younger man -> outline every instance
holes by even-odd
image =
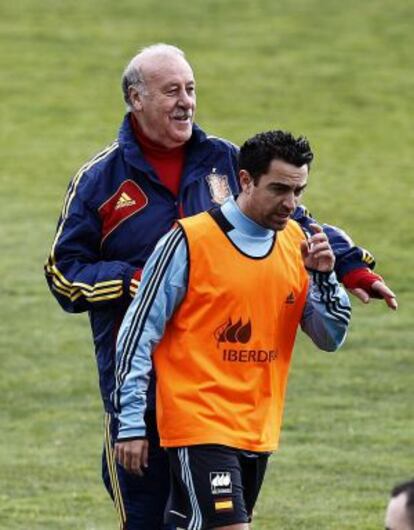
[[[210,529],[247,530],[263,479],[269,454],[277,448],[282,416],[288,371],[297,330],[300,325],[320,349],[335,351],[344,341],[350,316],[349,300],[333,273],[335,258],[326,236],[318,225],[311,225],[312,234],[305,234],[291,217],[307,184],[309,168],[313,155],[306,139],[279,130],[255,135],[241,147],[239,163],[240,195],[220,207],[184,220],[160,241],[144,269],[142,284],[127,313],[119,333],[117,363],[117,386],[113,400],[121,422],[115,448],[117,460],[128,470],[143,475],[148,461],[148,445],[144,418],[147,391],[153,359],[157,378],[157,414],[161,445],[168,449],[172,478],[166,521],[182,528],[195,530]]]

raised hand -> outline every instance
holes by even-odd
[[[327,237],[320,226],[316,224],[311,224],[310,227],[313,233],[309,239],[302,241],[301,246],[302,259],[307,269],[315,270],[321,272],[330,272],[333,270],[335,262],[335,257],[330,245]]]

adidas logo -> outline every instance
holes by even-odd
[[[295,297],[293,292],[290,292],[290,293],[287,297],[285,301],[286,304],[294,304],[295,302]]]
[[[127,193],[123,192],[116,203],[115,210],[126,207],[131,206],[136,204],[136,201],[130,197]]]

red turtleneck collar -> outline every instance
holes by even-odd
[[[185,156],[185,145],[176,148],[168,149],[161,146],[155,143],[144,134],[135,116],[131,113],[131,122],[135,137],[142,151],[144,157],[154,170],[162,184],[173,193],[177,197],[184,164]]]

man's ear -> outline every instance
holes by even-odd
[[[137,111],[141,111],[142,109],[142,97],[136,87],[130,86],[128,89],[129,96],[129,100],[133,110]]]
[[[243,192],[249,194],[251,189],[254,184],[253,180],[250,174],[247,170],[243,169],[239,171],[239,180],[241,188]]]

